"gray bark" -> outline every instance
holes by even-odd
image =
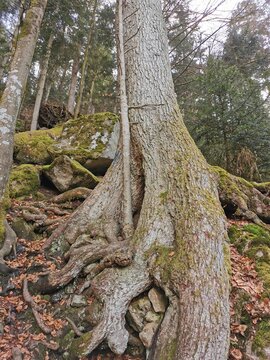
[[[118,50],[119,63],[118,70],[119,68],[120,91],[121,124],[123,163],[123,233],[125,238],[128,239],[132,236],[134,231],[133,224],[132,209],[131,186],[131,177],[130,154],[130,127],[128,115],[128,105],[126,89],[126,71],[125,66],[124,43],[123,18],[123,4],[122,0],[119,0],[118,7],[118,41],[119,39]]]
[[[74,59],[73,62],[72,69],[71,80],[69,90],[68,101],[67,106],[67,110],[71,113],[73,114],[74,113],[74,109],[76,92],[77,83],[79,67],[80,51],[80,47],[79,47],[77,55]]]
[[[35,130],[37,129],[37,125],[39,114],[41,104],[43,95],[48,71],[49,63],[54,36],[52,33],[49,38],[47,46],[46,53],[42,62],[39,80],[38,83],[37,93],[34,108],[31,125],[31,131]]]
[[[13,142],[15,127],[17,118],[28,76],[42,19],[46,8],[47,0],[38,0],[32,3],[27,13],[17,43],[16,50],[12,62],[5,89],[0,101],[0,186],[0,201],[3,196],[8,179],[10,169],[12,162]]]
[[[78,115],[80,111],[83,94],[84,89],[85,85],[85,81],[86,73],[88,62],[89,53],[92,40],[95,28],[95,19],[98,0],[94,0],[93,11],[91,18],[91,22],[88,35],[86,48],[84,56],[84,60],[82,65],[81,74],[81,78],[79,86],[79,90],[77,98],[77,100],[74,112],[75,119]]]
[[[92,352],[103,340],[107,340],[109,346],[114,353],[121,354],[126,350],[128,333],[125,327],[125,314],[131,300],[155,283],[164,289],[169,301],[167,310],[149,353],[149,358],[155,360],[227,360],[229,343],[229,294],[228,277],[225,265],[223,248],[226,244],[227,236],[225,217],[219,201],[215,179],[202,155],[187,132],[180,113],[175,95],[169,61],[167,37],[162,15],[161,0],[129,0],[124,3],[123,15],[124,21],[125,59],[127,74],[127,91],[131,129],[131,182],[133,214],[140,214],[129,248],[134,249],[133,263],[127,267],[106,269],[93,279],[91,286],[92,293],[104,306],[102,320],[93,330],[74,341],[75,356],[83,356]],[[107,239],[108,244],[120,241],[123,230],[122,202],[123,180],[121,173],[123,158],[120,152],[100,185],[95,188],[91,195],[67,222],[50,239],[68,242],[76,251],[65,267],[70,276],[73,263],[78,275],[77,257],[80,245],[80,234],[89,233]],[[50,274],[50,283],[56,285],[63,277],[64,270]]]

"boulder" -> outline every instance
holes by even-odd
[[[39,188],[40,184],[39,170],[33,165],[29,164],[25,164],[16,167],[12,169],[10,176],[9,183],[9,193],[11,198],[15,198],[32,195],[35,195]]]
[[[98,184],[99,180],[89,171],[85,168],[78,162],[69,158],[68,156],[62,155],[54,160],[52,164],[47,166],[43,166],[43,173],[54,185],[60,192],[64,192],[71,189],[78,187],[86,187],[92,189]]]
[[[66,155],[79,162],[89,170],[93,172],[97,175],[104,175],[107,169],[110,165],[115,156],[120,130],[119,119],[117,115],[108,112],[89,115],[83,115],[68,121],[63,126],[63,130],[59,139],[55,144],[51,146],[49,150],[52,157],[55,158],[60,155]]]
[[[33,225],[30,224],[20,217],[15,217],[17,218],[14,218],[11,225],[13,230],[15,231],[15,232],[19,239],[20,238],[28,240],[34,240],[38,237],[37,236],[34,232],[34,228]]]
[[[41,164],[39,165],[49,164],[52,160],[51,156],[49,152],[49,148],[56,142],[60,135],[62,131],[62,127],[60,126],[49,130],[44,130],[28,131],[15,134],[14,143],[14,160],[17,162],[27,164]]]

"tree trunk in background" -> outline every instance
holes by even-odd
[[[51,286],[64,286],[67,277],[77,276],[84,264],[77,261],[87,254],[87,243],[83,244],[82,235],[101,236],[108,241],[107,250],[111,256],[121,249],[125,264],[104,270],[91,281],[91,293],[103,306],[102,318],[97,326],[91,331],[74,340],[71,347],[75,350],[75,357],[86,356],[105,340],[112,351],[117,354],[123,354],[127,346],[129,335],[125,325],[125,315],[131,300],[155,284],[164,290],[168,300],[168,306],[164,317],[148,350],[148,360],[227,360],[229,344],[229,282],[224,257],[227,236],[225,216],[219,201],[217,187],[208,165],[189,134],[182,120],[174,90],[168,52],[168,42],[162,14],[161,0],[130,0],[124,2],[123,16],[127,90],[131,131],[131,177],[133,214],[138,217],[134,234],[130,242],[123,241],[123,153],[119,152],[103,180],[65,224],[61,225],[51,239],[66,244],[73,244],[69,252],[69,262],[60,270],[49,275],[48,282]]]
[[[76,56],[73,61],[71,79],[69,91],[67,107],[67,110],[72,114],[74,113],[75,99],[76,95],[76,91],[78,75],[79,68],[80,52],[80,47],[78,47],[78,51]]]
[[[83,94],[85,83],[86,71],[88,62],[89,52],[94,32],[95,28],[95,20],[97,5],[98,0],[94,0],[93,12],[92,13],[91,22],[89,31],[88,36],[86,48],[84,55],[84,60],[82,65],[81,74],[81,78],[79,86],[79,90],[77,98],[77,100],[74,112],[75,119],[78,115],[80,111]]]
[[[92,114],[96,111],[95,110],[93,103],[93,98],[95,86],[96,74],[94,74],[92,79],[88,98],[87,111],[88,114]]]
[[[15,127],[18,114],[29,72],[39,32],[40,27],[47,3],[47,0],[34,0],[31,4],[29,9],[26,14],[24,22],[18,38],[17,45],[11,65],[5,89],[0,101],[0,187],[0,201],[4,193],[6,185],[8,181],[9,171],[12,163],[13,145]]]
[[[37,129],[37,125],[40,108],[43,96],[48,69],[52,46],[54,38],[54,34],[51,34],[49,38],[45,55],[41,67],[40,75],[38,83],[36,101],[35,99],[35,104],[32,118],[31,127],[31,131],[35,130]]]
[[[48,79],[46,84],[43,98],[43,102],[46,103],[47,103],[49,98],[52,86],[52,79]]]

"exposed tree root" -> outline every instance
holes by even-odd
[[[68,317],[66,317],[67,322],[68,321],[72,328],[75,334],[79,337],[83,335],[83,334],[78,328],[74,322]]]
[[[150,286],[151,282],[149,275],[144,269],[143,264],[133,263],[130,267],[123,269],[109,269],[105,270],[93,280],[92,287],[94,294],[99,301],[104,304],[102,320],[91,332],[83,334],[79,339],[75,339],[72,348],[76,349],[78,355],[82,356],[87,355],[93,351],[103,340],[107,339],[108,346],[116,354],[123,354],[126,349],[129,338],[129,334],[125,327],[125,316],[130,302],[134,298],[146,290]]]
[[[76,199],[85,199],[89,196],[92,191],[92,190],[87,188],[81,187],[77,187],[79,188],[72,189],[65,192],[52,198],[51,201],[55,203],[62,203]]]
[[[38,325],[42,331],[46,334],[50,334],[51,332],[50,328],[47,327],[43,322],[41,318],[36,305],[32,297],[29,292],[28,287],[28,283],[27,279],[24,279],[23,286],[23,297],[25,301],[31,308],[34,316]]]
[[[8,273],[14,271],[8,267],[5,263],[4,258],[10,254],[13,248],[14,249],[15,249],[17,238],[16,234],[15,233],[9,224],[7,220],[4,221],[5,231],[5,238],[4,243],[0,251],[0,272],[3,273]]]
[[[261,226],[265,228],[269,229],[270,219],[270,199],[267,195],[270,188],[269,183],[260,184],[248,182],[242,178],[233,175],[218,167],[212,167],[211,170],[215,173],[217,180],[220,200],[224,208],[225,212],[229,208],[234,214]]]

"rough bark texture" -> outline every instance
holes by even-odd
[[[23,92],[26,84],[37,39],[41,23],[47,3],[47,0],[37,0],[31,2],[31,5],[27,13],[17,41],[17,45],[11,65],[6,87],[0,101],[0,151],[1,155],[0,160],[0,201],[3,196],[8,179],[10,167],[12,163],[13,143],[14,134],[16,121],[23,95]]]
[[[91,23],[88,35],[87,43],[85,52],[84,56],[84,60],[82,65],[81,74],[81,78],[79,86],[79,90],[78,94],[77,101],[74,112],[74,117],[76,118],[79,114],[80,111],[83,94],[85,83],[86,72],[88,63],[88,58],[91,44],[95,28],[95,19],[98,0],[94,0],[93,11],[91,18]]]
[[[135,229],[129,247],[133,254],[133,263],[123,268],[106,268],[91,283],[93,294],[104,306],[101,322],[90,332],[74,340],[74,357],[91,353],[103,340],[107,340],[109,347],[117,354],[122,354],[127,347],[128,333],[125,327],[125,314],[131,300],[154,284],[163,288],[168,298],[169,303],[165,316],[157,332],[149,354],[149,359],[206,360],[223,360],[227,358],[229,343],[229,289],[223,249],[226,244],[227,234],[224,214],[220,205],[215,178],[184,126],[175,96],[170,68],[166,31],[162,16],[161,0],[130,0],[123,3],[125,58],[127,73],[127,91],[131,132],[131,173],[132,201]],[[127,247],[126,242],[120,242],[123,231],[123,221],[121,209],[123,201],[122,155],[120,151],[101,184],[94,189],[91,195],[67,222],[51,236],[52,243],[66,247],[73,243],[66,268],[67,273],[75,277],[79,272],[76,259],[81,245],[83,254],[86,245],[81,235],[86,233],[91,234],[91,242],[101,239],[111,246],[115,243]],[[64,273],[51,273],[48,280],[53,287],[60,283]],[[80,263],[95,261],[89,251],[89,257]]]
[[[49,63],[54,36],[55,35],[51,34],[48,41],[46,53],[42,63],[39,80],[38,82],[38,86],[36,98],[34,108],[31,125],[31,131],[37,129],[37,126],[40,108],[44,91],[47,75]]]
[[[76,57],[74,58],[72,68],[71,80],[69,90],[68,100],[67,107],[68,111],[73,114],[74,112],[75,99],[77,83],[79,67],[79,61],[80,47],[78,47],[78,52]]]

